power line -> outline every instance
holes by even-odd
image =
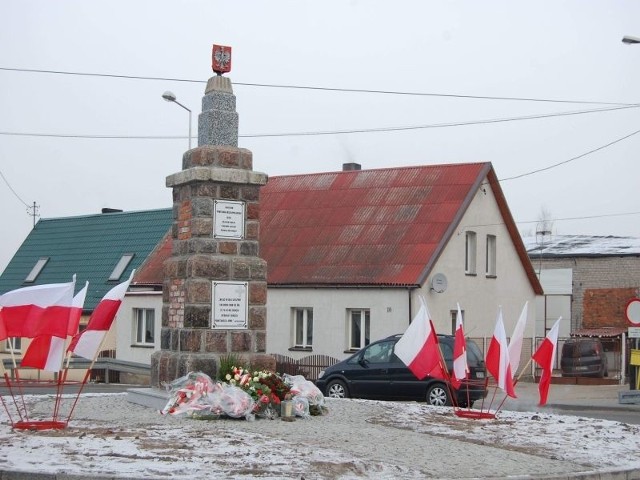
[[[3,171],[0,171],[0,175],[10,190],[19,201],[28,208],[31,208],[26,202],[22,200],[22,199],[16,192],[10,184],[2,172]]]
[[[475,121],[443,123],[437,124],[407,126],[395,127],[386,127],[366,129],[358,129],[327,131],[311,132],[296,132],[265,134],[251,134],[239,135],[239,137],[246,138],[280,137],[299,136],[313,136],[362,133],[373,133],[414,130],[436,128],[441,128],[509,122],[567,116],[606,112],[625,109],[636,108],[640,105],[621,106],[599,109],[542,114],[481,120]]]
[[[253,134],[238,135],[239,138],[259,138],[305,136],[319,136],[364,133],[376,133],[452,127],[466,126],[509,122],[588,114],[630,109],[640,107],[640,105],[631,105],[587,110],[563,112],[492,119],[488,119],[473,121],[392,127],[384,127],[365,129],[357,129],[326,131]],[[139,136],[125,135],[66,134],[39,133],[29,132],[18,132],[0,131],[0,135],[14,136],[68,138],[105,139],[138,139],[149,140],[184,139],[184,136],[161,136],[143,135]]]
[[[549,219],[550,222],[594,219],[636,215],[640,215],[640,211],[633,212],[617,213],[596,215],[573,217],[568,217],[552,219]],[[498,223],[482,224],[465,225],[461,228],[475,228],[479,227],[500,226],[506,224],[503,222],[496,222]],[[515,221],[514,219],[514,223],[519,224],[535,224],[540,223],[540,220],[522,221]]]
[[[546,171],[559,166],[579,159],[596,152],[602,150],[622,141],[635,135],[640,133],[640,130],[636,130],[636,131],[612,141],[606,144],[569,159],[565,160],[549,166],[515,176],[509,177],[503,179],[499,179],[499,182],[503,182],[520,178],[535,174],[544,171]]]
[[[634,104],[615,102],[589,101],[583,100],[568,100],[522,97],[488,96],[456,94],[448,94],[421,92],[414,92],[368,89],[356,89],[298,85],[267,84],[255,83],[233,82],[234,85],[264,88],[294,89],[348,93],[359,93],[389,95],[414,96],[436,97],[469,99],[536,102],[580,104],[590,104],[624,106],[633,106]],[[0,67],[0,70],[29,73],[53,74],[62,75],[97,77],[136,80],[165,81],[203,84],[207,81],[189,79],[185,79],[170,77],[157,77],[98,73],[18,68]]]

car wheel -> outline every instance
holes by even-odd
[[[427,391],[427,403],[433,406],[451,406],[451,399],[449,393],[446,388],[445,384],[436,383],[430,387]]]
[[[343,381],[339,380],[333,380],[328,383],[326,390],[328,397],[333,398],[348,398],[349,396],[348,391],[346,385]]]

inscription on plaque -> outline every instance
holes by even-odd
[[[213,312],[212,329],[246,329],[248,326],[248,282],[218,281],[212,282],[213,288]]]
[[[245,215],[245,203],[240,201],[214,200],[214,238],[219,239],[244,239]]]

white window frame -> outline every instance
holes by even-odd
[[[465,234],[465,273],[468,275],[476,275],[477,242],[477,236],[475,231],[467,231]]]
[[[313,344],[313,309],[308,307],[294,307],[292,310],[292,326],[293,348],[312,348]]]
[[[349,309],[347,317],[348,345],[348,350],[356,351],[369,345],[371,338],[370,331],[371,327],[370,314],[370,309]],[[357,319],[361,322],[358,335],[354,332]],[[364,328],[362,328],[362,321],[364,321]]]
[[[4,345],[4,350],[5,352],[9,352],[13,351],[18,353],[22,351],[22,346],[21,337],[8,337],[10,338],[6,338]]]
[[[496,235],[488,234],[486,237],[486,276],[491,277],[497,277],[497,239]]]
[[[149,308],[133,308],[133,323],[132,343],[135,345],[154,346],[155,342],[155,309]],[[151,338],[150,340],[142,333],[148,331],[147,329],[150,325]],[[144,322],[143,328],[140,330],[140,321]]]

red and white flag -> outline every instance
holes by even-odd
[[[61,370],[64,357],[65,345],[65,339],[57,337],[45,335],[41,335],[33,339],[29,345],[21,361],[21,366],[26,367],[31,367],[50,372],[57,372]]]
[[[67,351],[87,359],[92,360],[96,358],[104,338],[109,330],[116,315],[135,272],[133,269],[128,280],[116,286],[106,293],[93,312],[85,330],[74,336]]]
[[[510,340],[508,349],[512,375],[516,375],[519,367],[523,342],[527,319],[528,300],[524,306],[521,313]]]
[[[69,336],[73,336],[77,334],[85,300],[88,289],[89,282],[87,281],[84,288],[79,291],[74,297],[72,302],[72,306],[69,319],[67,335]]]
[[[469,371],[466,353],[466,343],[464,334],[462,313],[459,304],[457,304],[456,328],[454,338],[453,367],[453,374],[451,378],[451,384],[455,389],[459,389],[462,381],[468,377]]]
[[[546,404],[557,350],[557,342],[560,322],[562,317],[560,317],[555,323],[532,357],[532,358],[542,369],[542,374],[539,383],[540,406]]]
[[[501,389],[509,396],[516,398],[514,390],[513,381],[510,365],[508,348],[501,308],[498,314],[494,333],[487,351],[486,362],[486,368],[494,378]]]
[[[22,337],[33,338],[40,335],[49,335],[65,338],[67,334],[70,311],[72,305],[75,286],[75,275],[74,280],[68,283],[38,285],[10,291],[0,296],[0,340],[10,337]]]
[[[64,338],[55,337],[50,335],[41,335],[34,338],[28,347],[21,361],[21,366],[27,366],[50,372],[57,372],[61,370],[64,357],[66,337]],[[74,296],[69,315],[68,334],[73,335],[77,333],[79,324],[88,287],[88,282],[86,282],[85,287]]]
[[[400,339],[396,344],[394,352],[398,358],[402,360],[417,378],[421,380],[428,375],[437,378],[446,379],[447,375],[442,363],[438,339],[432,322],[429,317],[429,313],[424,299],[420,297],[422,305],[409,326]]]

